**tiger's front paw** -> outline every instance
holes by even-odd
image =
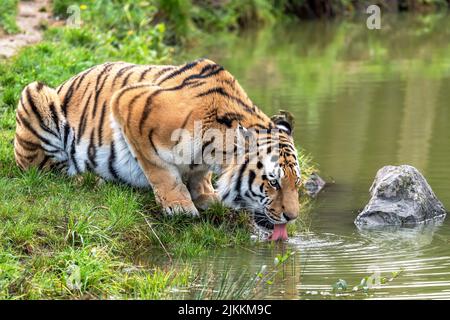
[[[186,200],[178,200],[180,201],[175,201],[168,203],[164,203],[163,207],[165,211],[168,215],[181,214],[188,214],[192,216],[199,216],[199,213],[192,201]]]
[[[202,210],[205,210],[214,203],[219,202],[220,202],[220,197],[215,193],[208,193],[206,194],[202,194],[194,200],[196,207]]]

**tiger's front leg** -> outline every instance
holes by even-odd
[[[166,213],[170,214],[170,215],[183,212],[188,213],[194,216],[198,216],[199,213],[191,199],[190,193],[187,188],[183,183],[176,167],[171,165],[166,165],[163,167],[151,163],[145,160],[139,160],[140,156],[137,157],[145,174],[151,185],[157,201],[162,206]]]
[[[196,172],[189,177],[187,183],[188,188],[190,192],[192,198],[197,208],[204,210],[208,208],[212,204],[221,200],[218,195],[215,191],[212,185],[212,173],[208,171],[202,172]]]
[[[162,154],[170,154],[170,150],[164,144],[165,140],[170,140],[170,134],[167,138],[163,131],[158,130],[162,124],[157,121],[150,123],[148,117],[150,111],[157,111],[165,101],[162,94],[158,95],[162,88],[149,84],[138,84],[134,86],[126,87],[116,93],[111,100],[111,107],[113,115],[113,126],[122,134],[141,167],[154,192],[156,200],[163,208],[166,213],[171,214],[179,212],[188,213],[195,216],[199,214],[192,200],[188,189],[182,180],[181,174],[176,165],[164,158]]]

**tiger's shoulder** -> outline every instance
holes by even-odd
[[[182,101],[181,114],[188,110],[193,112],[200,119],[204,120],[208,123],[214,123],[218,126],[233,127],[239,122],[244,126],[250,127],[269,128],[270,120],[250,99],[235,77],[221,65],[209,59],[202,58],[179,66],[157,66],[155,71],[150,75],[150,71],[145,77],[139,76],[139,81],[129,81],[128,85],[115,92],[111,106],[122,103],[129,105],[142,103],[146,101],[143,96],[153,100],[165,97],[167,101],[173,101],[169,104],[178,104]],[[152,108],[152,112],[156,112],[156,108]],[[169,114],[162,112],[161,116]],[[150,90],[154,94],[149,94]],[[143,112],[145,116],[148,112]]]

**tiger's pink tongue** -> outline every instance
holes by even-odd
[[[286,240],[288,239],[287,228],[287,224],[275,224],[274,227],[272,235],[269,239],[273,241],[282,240]]]

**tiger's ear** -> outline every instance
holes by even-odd
[[[236,137],[241,138],[247,138],[251,136],[252,136],[252,132],[243,126],[239,123],[238,124],[236,128]]]
[[[238,124],[236,128],[236,133],[238,134],[242,134],[244,135],[249,131],[239,123]]]
[[[239,123],[236,128],[235,131],[235,146],[240,150],[245,150],[245,148],[256,141],[255,138],[256,138],[253,131],[246,128]]]
[[[283,131],[284,131],[290,135],[292,135],[294,124],[294,117],[290,112],[282,110],[280,110],[280,114],[272,116],[271,119],[277,128]]]

